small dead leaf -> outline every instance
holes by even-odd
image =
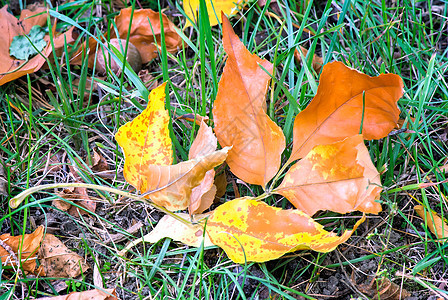
[[[148,184],[145,178],[141,176],[141,172],[148,166],[153,164],[162,165],[171,165],[173,160],[172,144],[169,132],[168,125],[170,121],[170,117],[168,113],[165,109],[165,83],[151,91],[147,108],[138,116],[132,121],[127,123],[119,128],[118,132],[115,134],[115,138],[124,151],[125,157],[125,164],[123,172],[125,179],[138,190],[147,190]]]
[[[285,147],[285,139],[282,129],[265,114],[266,104],[266,94],[270,77],[261,67],[272,73],[273,65],[248,51],[235,33],[228,19],[223,15],[223,44],[228,57],[218,88],[218,92],[213,109],[213,113],[215,125],[214,129],[221,146],[233,146],[228,156],[227,163],[234,174],[246,182],[264,186],[277,172],[280,166],[282,153]]]
[[[21,258],[21,264],[24,271],[35,274],[40,273],[39,270],[36,270],[36,262],[37,256],[39,249],[44,233],[44,226],[39,226],[34,232],[30,234],[26,234],[22,236],[12,236],[9,234],[4,234],[0,235],[0,240],[9,247],[15,254],[16,258],[13,258],[7,249],[5,249],[0,243],[0,255],[3,266],[11,266],[12,265],[16,267],[17,263],[16,259]],[[18,253],[21,244],[21,255]]]
[[[359,133],[362,120],[362,132],[366,140],[384,138],[392,129],[396,127],[400,112],[397,106],[397,102],[403,93],[403,80],[396,74],[383,74],[376,77],[370,77],[346,66],[340,62],[333,62],[324,65],[316,95],[308,106],[296,116],[294,124],[293,149],[289,162],[302,158],[314,147],[339,141]],[[365,102],[363,106],[363,95],[365,91]]]
[[[356,135],[342,141],[326,145],[320,145],[313,148],[306,157],[294,164],[286,174],[280,186],[274,192],[283,195],[297,208],[311,216],[320,210],[329,210],[340,213],[346,213],[357,210],[367,213],[377,213],[381,211],[381,205],[374,201],[379,199],[382,188],[379,175],[371,160],[368,150],[364,144],[363,135]]]
[[[351,279],[352,283],[363,293],[369,296],[373,300],[396,300],[405,299],[411,295],[407,290],[403,289],[398,285],[392,282],[388,278],[384,278],[379,279],[373,278],[370,283],[364,284],[356,284],[353,279]]]
[[[163,206],[172,211],[181,210],[187,208],[190,204],[192,189],[199,185],[203,181],[204,177],[208,171],[221,164],[226,158],[230,147],[225,148],[207,155],[193,159],[170,166],[148,165],[141,168],[140,174],[146,184],[141,186],[141,191],[143,194],[150,191],[155,191],[148,194],[147,197],[157,204]]]
[[[214,26],[222,22],[222,13],[230,17],[236,14],[245,4],[248,0],[208,0],[210,1],[205,1],[209,18],[210,26]],[[183,9],[188,18],[187,18],[185,27],[193,26],[189,19],[197,23],[198,19],[198,13],[200,5],[200,0],[183,0]]]
[[[325,231],[323,227],[306,214],[298,210],[284,210],[280,208],[272,207],[261,201],[253,200],[247,197],[243,197],[225,203],[215,209],[208,220],[206,229],[212,242],[216,245],[224,249],[230,259],[236,263],[255,262],[262,262],[278,258],[286,253],[298,250],[310,249],[321,252],[328,252],[333,250],[340,244],[346,241],[357,227],[364,221],[365,217],[358,221],[352,230],[347,230],[339,238],[335,233]]]
[[[25,9],[21,12],[21,16],[18,20],[8,12],[8,7],[6,4],[0,11],[0,31],[6,34],[0,35],[0,86],[4,84],[27,74],[33,73],[39,70],[46,62],[45,58],[50,56],[51,53],[63,47],[65,39],[69,43],[74,42],[73,27],[65,33],[58,35],[54,32],[55,36],[54,41],[55,50],[49,42],[49,37],[47,34],[44,39],[48,45],[42,51],[43,56],[39,54],[33,57],[27,61],[23,60],[17,60],[10,56],[9,48],[14,37],[17,36],[28,34],[31,29],[34,25],[45,26],[48,15],[45,13],[35,17],[34,16],[47,10],[43,6],[32,11]]]
[[[225,170],[222,173],[216,176],[215,177],[215,181],[214,181],[217,188],[216,194],[216,198],[221,198],[226,192],[228,183],[227,178],[227,176]]]
[[[115,289],[109,289],[101,290],[96,289],[87,291],[79,292],[73,292],[68,295],[64,295],[51,297],[39,298],[35,300],[118,300],[118,298],[116,294]]]
[[[88,194],[86,188],[80,187],[76,187],[72,188],[66,188],[58,195],[62,198],[74,202],[78,205],[94,213],[96,209],[96,202],[91,199]],[[70,204],[63,200],[55,199],[52,203],[55,207],[61,210],[66,211],[71,215],[77,217],[81,214],[82,215],[89,215],[89,213],[77,207]]]
[[[74,278],[85,272],[89,267],[83,258],[74,252],[68,249],[61,241],[51,234],[46,234],[38,253],[39,260],[47,277],[53,277]]]
[[[146,88],[150,91],[155,88],[159,85],[157,80],[156,79],[147,69],[144,69],[139,71],[138,75],[141,80],[144,84]]]
[[[312,63],[312,68],[314,69],[317,74],[319,74],[323,66],[323,58],[318,56],[319,55],[314,54],[313,56]],[[298,49],[295,49],[294,53],[294,57],[296,61],[296,62],[300,64],[302,62],[302,58],[300,54]],[[302,46],[299,46],[302,53],[305,58],[307,56],[308,50]]]
[[[433,233],[440,239],[448,238],[448,225],[436,212],[430,211],[425,210],[423,206],[419,205],[418,205],[414,207],[414,209],[420,217],[424,219],[431,232]]]
[[[91,170],[96,173],[97,172],[102,172],[107,171],[109,170],[109,166],[106,159],[95,149],[93,149],[93,159],[92,163]]]
[[[0,163],[0,195],[7,196],[8,196],[8,182],[6,179],[6,175],[4,169],[3,164]]]

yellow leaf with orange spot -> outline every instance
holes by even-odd
[[[138,116],[132,121],[120,127],[115,136],[115,138],[124,151],[125,157],[125,163],[123,172],[125,179],[137,189],[141,191],[142,187],[148,186],[146,178],[140,174],[147,166],[152,164],[159,165],[171,165],[173,160],[172,143],[169,134],[168,126],[170,119],[168,112],[165,109],[165,88],[166,82],[150,92],[148,107]]]
[[[216,245],[224,249],[230,259],[237,263],[254,262],[262,262],[278,258],[286,253],[298,250],[310,249],[321,252],[328,252],[333,250],[340,244],[344,242],[351,236],[353,232],[365,219],[364,217],[357,222],[352,230],[347,230],[340,237],[335,233],[325,231],[322,226],[300,210],[285,210],[267,205],[266,203],[254,200],[248,197],[244,197],[227,202],[216,209],[208,220],[206,229],[212,242]]]
[[[238,12],[239,8],[243,6],[246,1],[244,0],[206,0],[207,11],[210,23],[210,27],[216,25],[222,22],[221,10],[228,16],[234,15]],[[183,9],[186,15],[193,21],[197,22],[198,18],[198,13],[200,4],[200,0],[183,0]],[[191,26],[192,24],[187,17],[186,26],[187,27]]]
[[[281,185],[273,192],[283,195],[297,208],[311,216],[319,210],[329,210],[340,213],[346,213],[357,210],[367,213],[377,213],[381,211],[381,205],[374,201],[379,199],[382,188],[379,175],[371,160],[362,135],[355,135],[342,141],[326,145],[320,145],[313,148],[306,157],[296,163],[286,174]]]

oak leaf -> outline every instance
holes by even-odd
[[[448,238],[448,225],[436,212],[430,211],[425,210],[423,206],[419,205],[418,205],[414,207],[414,209],[420,217],[424,219],[431,232],[433,233],[440,239]]]
[[[165,83],[151,91],[147,108],[133,120],[120,127],[118,131],[115,135],[115,138],[124,151],[125,157],[125,164],[123,172],[125,179],[138,190],[147,189],[148,185],[146,178],[141,176],[141,172],[148,166],[153,164],[158,165],[171,165],[173,160],[172,144],[169,132],[168,125],[170,121],[170,117],[168,113],[165,109]]]
[[[210,207],[214,200],[216,192],[216,187],[214,184],[215,171],[212,169],[206,173],[204,178],[199,185],[192,190],[191,194],[189,210],[190,214],[196,214],[201,213]],[[212,129],[203,122],[202,120],[197,135],[190,148],[189,155],[189,159],[193,159],[199,157],[209,154],[216,150],[217,146],[217,139],[214,134]]]
[[[277,173],[281,162],[281,155],[285,147],[285,138],[281,129],[265,114],[266,102],[265,98],[270,77],[265,71],[272,73],[273,65],[266,60],[261,59],[248,51],[233,30],[227,18],[223,15],[223,44],[228,57],[218,88],[217,98],[214,103],[213,114],[215,125],[214,129],[221,146],[233,146],[228,155],[227,163],[233,173],[241,179],[249,183],[265,186],[268,181]]]
[[[40,270],[36,269],[36,261],[39,248],[43,238],[44,232],[44,226],[39,226],[34,232],[30,234],[26,234],[19,236],[12,236],[9,234],[4,234],[0,235],[0,240],[10,248],[14,253],[16,257],[13,257],[10,252],[6,249],[0,244],[0,256],[3,266],[10,265],[17,266],[17,261],[15,260],[21,258],[21,265],[24,271],[36,274],[41,274]],[[21,251],[19,256],[19,247]]]
[[[192,189],[199,185],[203,180],[207,172],[225,161],[229,147],[226,147],[218,151],[215,151],[207,155],[169,166],[147,165],[142,168],[139,173],[144,180],[145,184],[141,186],[140,190],[143,194],[147,193],[146,197],[151,199],[155,203],[164,207],[172,211],[181,210],[187,208],[190,204],[190,200]]]
[[[362,133],[365,139],[379,139],[385,137],[397,124],[400,112],[396,103],[403,93],[403,83],[401,78],[394,74],[383,74],[376,77],[370,77],[346,66],[340,62],[332,62],[323,67],[316,95],[306,109],[300,112],[296,117],[294,124],[293,149],[289,162],[302,158],[315,146],[335,142],[359,133],[362,123]],[[363,92],[365,96],[363,104]]]
[[[285,176],[281,185],[273,192],[283,195],[297,208],[311,216],[319,210],[329,210],[340,213],[346,213],[357,210],[367,213],[377,213],[381,211],[381,205],[374,201],[379,199],[382,188],[378,172],[372,162],[362,135],[357,135],[338,142],[314,147],[305,157],[292,166]]]
[[[222,17],[221,12],[229,16],[235,15],[238,10],[244,5],[247,0],[207,0],[205,1],[207,8],[208,15],[210,26],[214,26],[222,22]],[[183,0],[183,9],[188,18],[187,18],[185,27],[193,26],[189,19],[196,21],[198,20],[198,13],[200,4],[200,0]]]
[[[328,252],[333,250],[340,244],[347,240],[360,223],[364,221],[364,217],[358,221],[352,230],[347,230],[339,237],[335,233],[325,231],[322,226],[300,210],[283,210],[279,208],[269,206],[263,202],[244,197],[227,202],[216,209],[208,220],[206,229],[212,242],[225,250],[230,259],[237,263],[254,262],[262,262],[278,258],[286,253],[298,250],[309,249],[321,252]]]
[[[25,75],[36,72],[45,64],[47,58],[52,52],[64,47],[64,40],[71,44],[74,40],[73,32],[74,26],[65,33],[58,35],[54,31],[54,44],[55,50],[49,42],[49,35],[46,35],[44,39],[48,45],[40,52],[44,55],[39,54],[28,60],[17,60],[10,56],[9,48],[14,37],[17,36],[28,34],[31,29],[34,25],[45,26],[48,14],[40,14],[47,9],[43,7],[39,7],[32,11],[27,9],[22,10],[19,20],[8,12],[8,6],[4,6],[0,11],[0,31],[6,34],[0,35],[0,85],[1,85]]]

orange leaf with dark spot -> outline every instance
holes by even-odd
[[[267,205],[266,203],[245,197],[230,201],[218,207],[208,219],[206,229],[212,242],[223,249],[232,260],[237,263],[254,262],[262,262],[278,258],[287,253],[298,250],[310,249],[321,252],[328,252],[333,250],[340,244],[346,241],[357,227],[365,218],[358,221],[352,230],[345,231],[339,238],[336,233],[324,231],[323,227],[306,214],[298,210],[285,210]]]
[[[218,88],[218,92],[213,109],[213,114],[215,125],[215,132],[221,146],[234,146],[229,152],[227,163],[234,174],[246,182],[264,186],[278,171],[281,161],[281,154],[285,147],[285,140],[282,130],[265,114],[266,100],[266,94],[270,77],[266,72],[272,73],[273,67],[271,63],[249,52],[234,32],[230,23],[227,18],[223,15],[223,45],[228,57]]]
[[[370,77],[346,66],[340,62],[332,62],[324,66],[316,95],[307,108],[297,115],[294,124],[293,150],[289,162],[302,158],[315,146],[336,142],[359,133],[364,109],[364,118],[362,124],[362,132],[366,140],[384,138],[392,129],[396,127],[400,112],[397,106],[397,102],[403,93],[403,83],[401,78],[394,74],[383,74],[377,77]],[[363,92],[365,92],[365,103],[363,106]]]
[[[273,191],[284,196],[297,208],[311,216],[319,210],[329,210],[340,213],[346,213],[357,210],[368,213],[377,213],[381,211],[381,205],[374,201],[379,199],[382,188],[378,172],[373,164],[363,139],[362,135],[357,135],[338,142],[326,145],[320,145],[313,148],[306,157],[294,164],[286,174],[281,185]]]

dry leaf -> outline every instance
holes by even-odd
[[[226,172],[224,170],[222,173],[216,176],[215,177],[215,184],[217,188],[216,194],[215,197],[217,198],[221,198],[226,192],[228,183],[227,178]]]
[[[190,204],[190,200],[192,189],[200,184],[207,172],[222,163],[226,159],[229,148],[227,147],[223,149],[204,156],[193,159],[170,166],[148,165],[144,166],[140,171],[141,176],[146,185],[141,185],[141,193],[152,191],[147,197],[157,204],[162,206],[172,211],[181,210],[187,208]]]
[[[119,128],[118,132],[115,134],[115,138],[124,151],[125,157],[125,164],[123,172],[125,179],[138,190],[143,190],[147,191],[148,184],[145,177],[141,177],[141,173],[148,166],[152,164],[163,165],[171,165],[173,160],[172,143],[169,134],[168,126],[170,119],[168,112],[165,109],[165,83],[150,92],[148,107],[138,116],[132,121],[127,123]]]
[[[38,257],[47,277],[53,277],[74,278],[85,272],[89,267],[83,258],[74,252],[68,249],[61,241],[51,234],[46,234],[39,251]]]
[[[209,0],[204,2],[206,3],[210,26],[214,26],[222,22],[222,17],[221,12],[227,16],[231,16],[236,14],[238,10],[242,8],[247,0]],[[187,18],[185,27],[193,26],[189,19],[197,23],[198,19],[198,13],[200,4],[200,0],[183,0],[183,9],[188,18]]]
[[[323,64],[323,58],[320,57],[314,53],[312,61],[312,66],[315,71],[319,74],[322,68]],[[302,58],[299,52],[299,50],[295,49],[294,53],[294,57],[298,64],[302,62]],[[299,46],[302,53],[305,58],[307,56],[308,50],[302,46]]]
[[[91,169],[94,173],[107,171],[109,170],[109,166],[106,159],[95,149],[93,149],[93,159]]]
[[[412,295],[408,291],[402,288],[398,285],[392,282],[387,278],[380,278],[382,279],[373,278],[370,283],[364,284],[356,284],[356,283],[352,276],[351,282],[363,293],[369,296],[373,300],[396,300],[405,299]]]
[[[403,93],[403,83],[401,78],[394,74],[383,74],[377,77],[370,77],[346,66],[340,62],[333,62],[324,66],[316,95],[307,108],[300,112],[296,117],[294,124],[294,141],[293,150],[289,162],[302,158],[315,146],[332,143],[357,134],[360,130],[364,106],[364,116],[362,130],[365,139],[379,139],[385,137],[392,129],[396,127],[400,112],[396,103]],[[363,107],[363,91],[365,91],[365,104]]]
[[[335,233],[325,231],[321,225],[313,221],[311,217],[298,210],[283,210],[279,208],[269,206],[263,202],[244,197],[230,201],[218,207],[209,218],[206,229],[212,242],[216,245],[224,249],[230,259],[237,263],[254,262],[262,262],[278,258],[286,253],[298,250],[309,249],[321,252],[328,252],[333,250],[340,244],[346,241],[357,227],[365,218],[358,221],[352,230],[345,231],[339,238]]]
[[[430,211],[425,210],[423,206],[419,205],[418,205],[414,207],[414,209],[418,215],[426,221],[427,225],[432,233],[434,233],[439,239],[443,239],[448,237],[448,224],[443,221],[442,219],[436,212]]]
[[[115,290],[116,289],[109,289],[101,290],[95,289],[93,290],[86,291],[80,292],[73,292],[68,295],[64,295],[51,297],[39,298],[35,300],[118,300]]]
[[[91,199],[88,194],[86,188],[80,187],[74,187],[72,188],[65,188],[62,192],[58,194],[61,198],[74,202],[78,205],[94,213],[96,209],[96,202]],[[80,215],[89,215],[89,213],[63,200],[56,199],[51,202],[55,207],[61,210],[66,211],[71,215],[76,217]]]
[[[24,271],[36,274],[41,273],[40,270],[36,270],[36,260],[39,249],[44,233],[44,226],[39,226],[34,232],[30,234],[26,234],[22,236],[12,236],[9,234],[4,234],[0,235],[0,240],[5,244],[10,247],[13,252],[14,252],[16,257],[14,258],[7,249],[3,248],[0,243],[0,255],[3,266],[11,265],[16,266],[17,264],[16,258],[17,259],[21,258],[21,264]],[[21,255],[18,254],[18,250],[21,244]]]
[[[283,195],[297,208],[311,216],[319,210],[329,210],[340,213],[346,213],[356,210],[368,213],[377,213],[381,211],[381,205],[374,201],[379,199],[382,188],[378,172],[372,162],[367,148],[365,147],[362,135],[356,135],[339,142],[314,147],[307,156],[292,166],[285,176],[280,186],[274,192]]]
[[[73,32],[74,26],[64,34],[57,35],[54,39],[54,43],[55,49],[52,49],[51,43],[49,43],[49,37],[47,34],[44,38],[48,45],[42,51],[43,56],[39,54],[30,59],[26,62],[25,60],[17,60],[10,56],[9,51],[10,44],[15,36],[27,34],[34,25],[38,25],[42,26],[46,24],[47,16],[48,15],[44,14],[34,17],[30,17],[46,10],[44,7],[37,8],[36,10],[32,11],[26,9],[22,11],[19,20],[17,19],[7,11],[8,6],[4,6],[0,11],[0,31],[7,34],[0,35],[0,86],[4,84],[27,74],[33,73],[39,70],[46,62],[46,57],[49,57],[53,50],[58,50],[64,46],[64,38],[69,43],[74,42]]]
[[[281,162],[281,154],[285,147],[285,138],[281,129],[265,113],[266,102],[265,97],[270,77],[261,67],[271,73],[273,68],[272,64],[250,53],[235,34],[227,18],[223,16],[223,44],[228,57],[219,85],[217,97],[214,103],[213,112],[216,135],[221,146],[233,146],[228,156],[227,163],[233,173],[241,179],[249,183],[265,186],[268,181],[277,173]]]
[[[210,207],[214,200],[216,191],[216,186],[213,185],[214,181],[215,173],[214,169],[210,169],[206,174],[200,185],[192,189],[189,210],[190,214],[196,214],[201,213]],[[197,135],[190,148],[189,155],[189,159],[195,159],[193,158],[204,156],[211,153],[217,149],[217,140],[213,132],[213,130],[202,121]]]

